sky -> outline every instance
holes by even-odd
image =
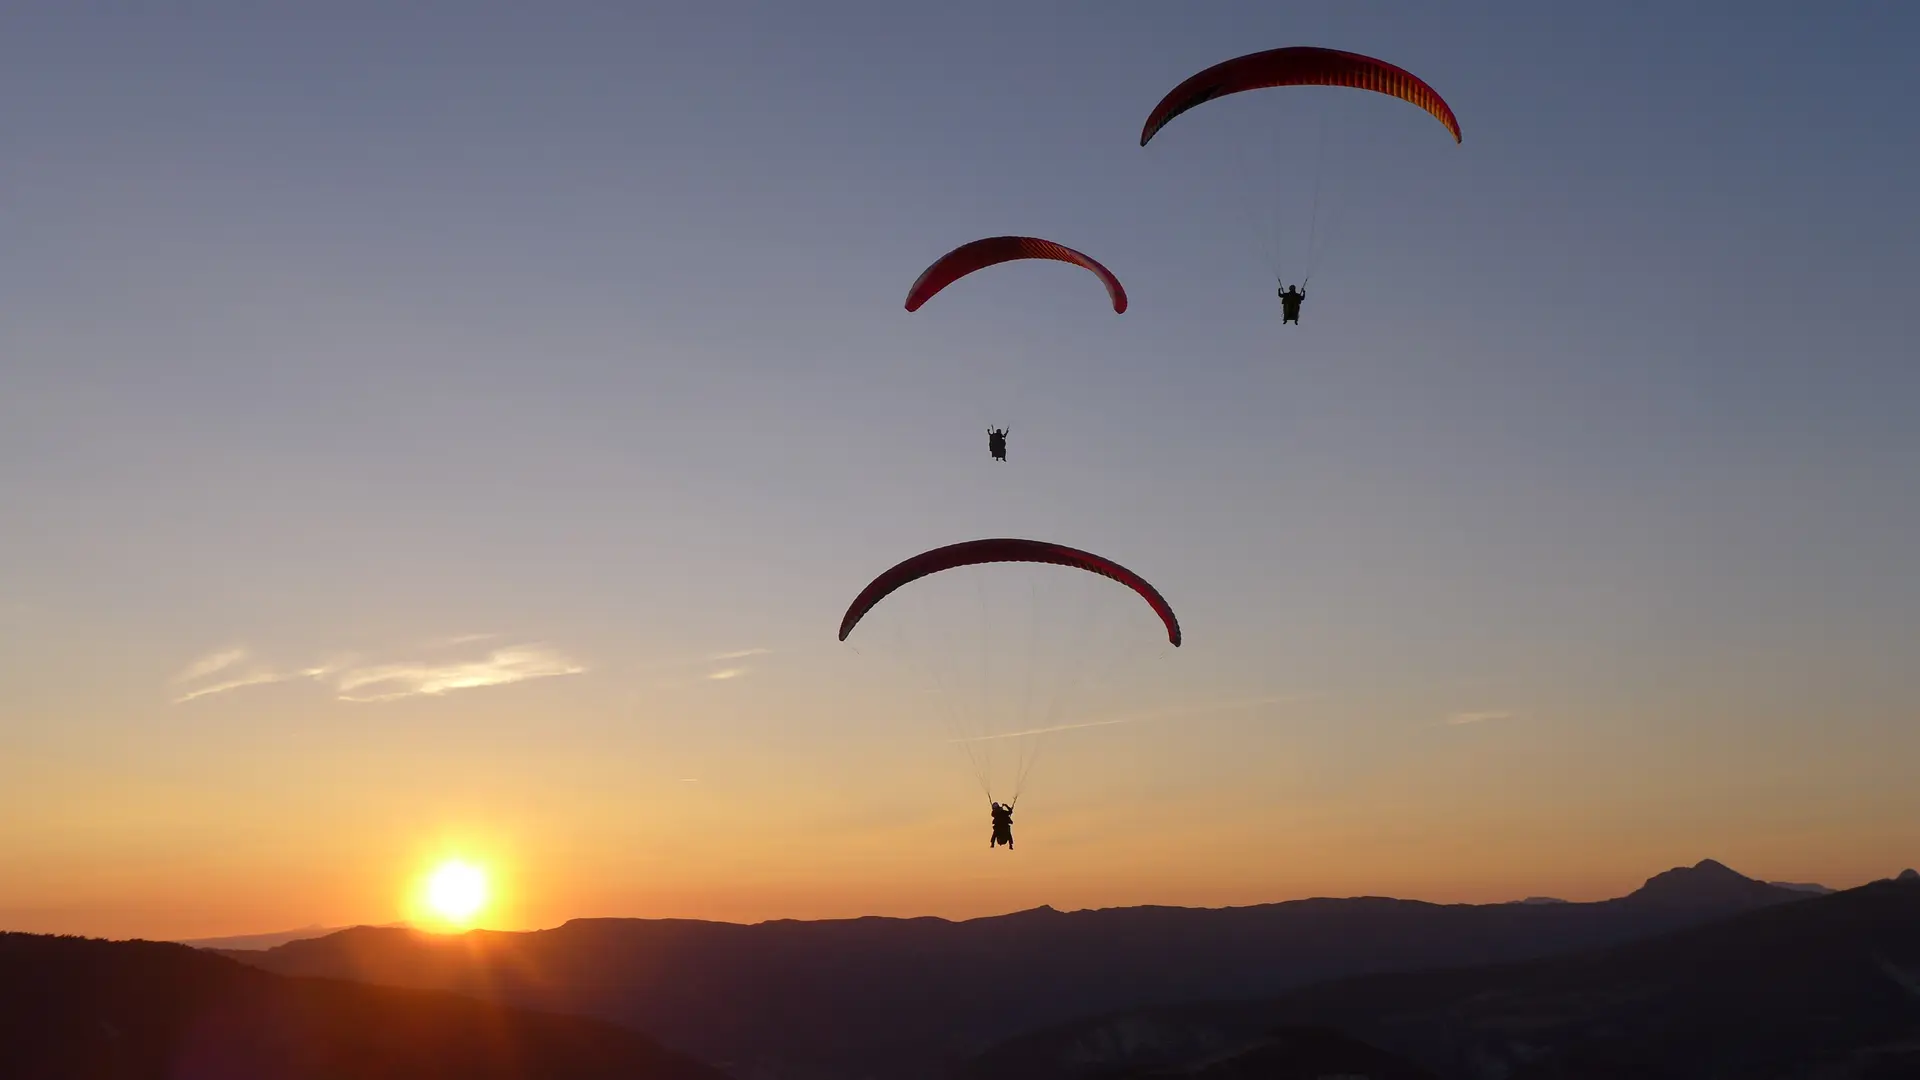
[[[1912,309],[1920,284],[1918,9],[1899,4],[1799,5],[865,4],[205,4],[168,12],[16,4],[0,16],[0,714],[0,927],[113,936],[188,937],[403,919],[418,876],[451,854],[489,869],[494,928],[551,926],[573,917],[815,918],[1395,895],[1450,902],[1619,896],[1658,871],[1712,857],[1754,877],[1852,886],[1920,862],[1920,433]],[[1180,615],[1186,644],[1131,660],[1051,737],[1019,810],[1017,853],[985,851],[981,789],[920,691],[835,628],[862,584],[912,552],[981,536],[1029,536],[1101,552],[1151,579]],[[1411,105],[1357,92],[1273,91],[1207,104],[1139,148],[1139,123],[1167,88],[1221,58],[1301,42],[1376,54],[1425,77],[1459,114],[1461,145]],[[933,258],[970,238],[1007,233],[1047,236],[1103,260],[1132,296],[1120,317],[1083,271],[1038,262],[993,268],[904,313],[905,289]],[[1245,209],[1308,225],[1318,251],[1301,324],[1283,326]],[[982,429],[1011,425],[1009,462],[988,459]]]

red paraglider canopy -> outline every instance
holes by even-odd
[[[878,576],[859,594],[847,610],[839,630],[839,640],[845,641],[856,624],[882,599],[908,583],[945,570],[974,565],[1007,562],[1046,563],[1084,570],[1111,578],[1136,592],[1148,603],[1164,623],[1171,645],[1179,647],[1183,637],[1175,613],[1157,590],[1143,578],[1124,567],[1098,555],[1057,544],[1024,539],[998,538],[969,541],[931,550],[905,560]]]
[[[933,296],[958,279],[986,267],[1009,261],[1028,259],[1044,259],[1065,262],[1085,268],[1099,277],[1108,291],[1115,313],[1125,313],[1128,305],[1126,293],[1118,279],[1101,263],[1078,251],[1041,238],[1017,236],[1001,236],[977,240],[963,245],[946,254],[929,266],[912,286],[905,303],[906,311],[914,312]]]
[[[1359,54],[1316,47],[1297,46],[1274,49],[1228,60],[1191,76],[1168,93],[1153,109],[1143,127],[1139,144],[1144,147],[1173,118],[1212,99],[1243,91],[1291,85],[1344,86],[1383,93],[1413,103],[1434,116],[1461,142],[1461,131],[1452,109],[1430,85],[1400,67]]]

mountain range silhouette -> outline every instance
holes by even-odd
[[[1065,913],[1046,908],[979,920],[864,919],[736,925],[685,920],[580,920],[550,931],[433,936],[395,928],[358,928],[262,950],[194,950],[179,944],[0,934],[0,1075],[10,1078],[487,1077],[785,1080],[936,1078],[943,1080],[1322,1080],[1567,1080],[1688,1077],[1884,1080],[1920,1076],[1920,873],[1833,894],[1752,880],[1710,860],[1657,875],[1629,896],[1596,903],[1438,905],[1381,898],[1321,899],[1229,909],[1127,908]]]
[[[1757,910],[1635,942],[1514,964],[1369,976],[1320,984],[1261,1001],[1209,1003],[1130,1011],[1075,1022],[1010,1040],[972,1062],[957,1080],[1076,1080],[1127,1075],[1212,1075],[1209,1064],[1267,1045],[1274,1031],[1322,1025],[1419,1064],[1448,1080],[1677,1080],[1681,1078],[1871,1080],[1920,1077],[1920,874]]]
[[[265,950],[222,953],[276,973],[445,990],[544,1011],[593,1016],[655,1035],[668,1045],[738,1075],[798,1080],[843,1076],[940,1077],[997,1042],[1037,1028],[1115,1010],[1207,1000],[1267,998],[1311,983],[1363,974],[1507,963],[1640,938],[1763,907],[1810,901],[1811,893],[1758,882],[1710,860],[1657,875],[1629,896],[1594,903],[1447,905],[1380,897],[1322,898],[1226,909],[1143,907],[1061,912],[1048,907],[972,920],[870,918],[744,925],[687,920],[585,919],[543,931],[432,936],[401,929],[358,928]]]
[[[724,1080],[723,1075],[632,1031],[603,1021],[532,1013],[449,993],[375,987],[328,980],[280,977],[180,944],[0,933],[0,1077],[16,1080],[422,1080],[521,1080]]]

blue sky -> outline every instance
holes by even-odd
[[[1914,13],[1899,4],[1508,6],[740,5],[624,5],[222,6],[141,15],[49,7],[0,17],[0,506],[0,859],[30,869],[0,886],[0,911],[23,928],[218,932],[388,916],[379,872],[446,835],[505,831],[577,869],[524,915],[977,912],[1035,902],[1233,902],[1339,889],[1462,897],[1607,890],[1704,855],[1777,876],[1866,879],[1914,851],[1915,654],[1920,478],[1910,300],[1920,282]],[[1181,613],[1189,644],[1142,694],[1175,705],[1311,694],[1314,704],[1080,736],[1049,752],[1068,869],[976,872],[899,855],[980,831],[964,774],[831,637],[847,599],[873,573],[915,550],[981,535],[1030,535],[1102,551],[1152,578]],[[1330,98],[1331,153],[1304,129],[1299,149],[1327,169],[1328,247],[1300,327],[1284,327],[1231,197],[1262,190],[1223,153],[1237,129],[1288,120],[1280,92],[1209,104],[1137,147],[1145,111],[1187,73],[1245,51],[1303,42],[1381,55],[1425,77],[1460,115],[1461,146],[1401,102]],[[1057,265],[1006,266],[955,285],[913,316],[899,305],[922,266],[968,238],[1036,233],[1088,251],[1125,280],[1134,305],[1116,318],[1089,277]],[[185,885],[141,891],[191,865],[246,883],[289,862],[308,883],[201,916]],[[180,703],[183,668],[236,649],[258,683]],[[770,820],[864,869],[832,880],[764,850]],[[1146,819],[1199,863],[1130,850]],[[987,460],[982,428],[1013,425],[1010,463]],[[1250,850],[1288,853],[1287,872],[1235,872]],[[712,655],[753,650],[734,679],[706,680]],[[415,848],[364,837],[417,820]],[[315,816],[357,823],[314,840]]]

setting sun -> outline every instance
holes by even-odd
[[[511,4],[394,18],[376,4],[172,5],[164,16],[103,18],[76,2],[18,17],[0,0],[0,100],[39,103],[4,126],[0,327],[0,1078],[841,1080],[1380,1080],[1920,1079],[1920,0],[1734,3],[1087,3],[1010,19],[1018,4]]]
[[[467,925],[486,904],[488,895],[486,875],[480,868],[460,860],[449,860],[435,869],[428,881],[426,897],[428,908],[439,918],[456,925]]]

